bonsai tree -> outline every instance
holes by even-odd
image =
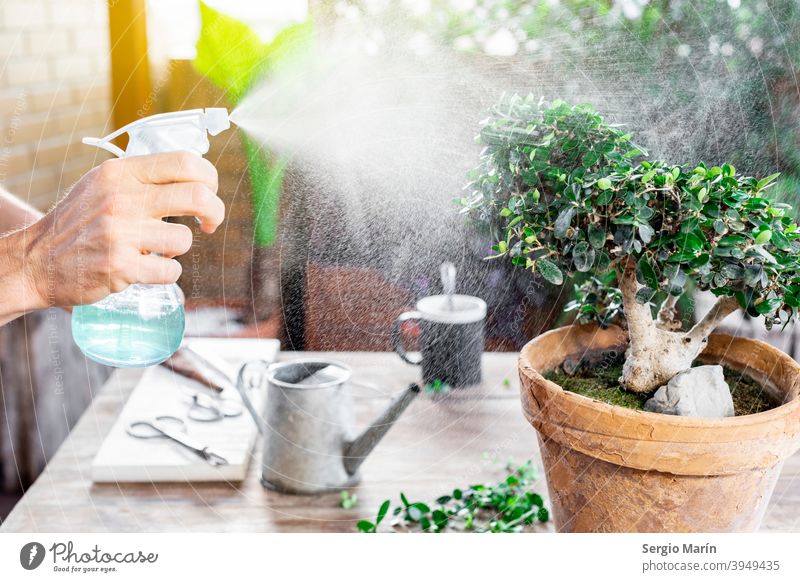
[[[579,321],[595,320],[607,326],[621,309],[630,338],[620,381],[625,390],[649,393],[689,367],[707,344],[708,336],[726,316],[739,309],[764,318],[767,326],[792,321],[800,304],[800,233],[787,205],[769,200],[764,194],[778,174],[761,179],[739,175],[729,163],[708,168],[705,164],[686,166],[648,160],[646,152],[617,126],[608,123],[590,107],[516,96],[501,101],[482,124],[478,140],[484,147],[462,203],[465,212],[493,229],[495,257],[508,256],[514,265],[535,271],[555,286],[577,273],[591,273],[571,307],[579,310]],[[677,320],[676,302],[691,282],[699,290],[709,290],[718,298],[712,308],[686,332]],[[615,278],[618,289],[607,289]]]

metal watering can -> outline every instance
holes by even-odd
[[[355,418],[349,382],[351,375],[351,368],[337,362],[314,359],[271,364],[261,361],[249,362],[240,369],[236,387],[264,439],[261,482],[265,487],[288,493],[314,494],[351,486],[359,481],[358,469],[367,456],[420,391],[419,385],[412,384],[391,402],[385,411],[358,436],[354,436]],[[267,381],[266,408],[263,416],[255,409],[248,393],[249,389]]]

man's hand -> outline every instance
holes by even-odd
[[[87,173],[53,209],[35,224],[12,235],[23,243],[25,284],[32,296],[25,309],[93,303],[136,282],[154,284],[173,284],[181,274],[181,266],[173,258],[190,250],[193,237],[191,229],[184,225],[167,223],[162,218],[173,216],[196,216],[204,233],[214,232],[224,218],[224,204],[216,194],[218,186],[217,173],[212,164],[200,157],[185,151],[109,160]]]

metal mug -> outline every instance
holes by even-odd
[[[395,320],[392,331],[392,340],[395,351],[407,363],[421,366],[423,382],[430,383],[438,380],[455,388],[481,383],[481,362],[484,348],[485,320],[487,309],[486,303],[481,298],[464,295],[452,295],[452,305],[448,295],[437,295],[423,298],[417,302],[415,311],[405,312]],[[418,321],[420,325],[419,350],[422,355],[416,359],[407,353],[402,337],[402,323],[412,320]]]
[[[268,365],[262,362],[250,362],[241,368],[237,386],[244,402],[264,438],[261,481],[264,486],[281,492],[311,494],[346,488],[360,481],[358,469],[367,456],[420,391],[416,384],[412,384],[390,403],[386,410],[360,434],[356,436],[354,411],[350,388],[351,369],[344,364],[321,359],[306,359]],[[264,416],[254,409],[247,389],[255,383],[268,383]],[[249,374],[257,364],[260,369],[257,377]]]

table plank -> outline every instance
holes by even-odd
[[[497,480],[505,476],[504,462],[511,457],[520,463],[530,457],[543,477],[536,436],[520,412],[515,354],[484,354],[484,384],[440,398],[422,395],[414,402],[362,466],[362,483],[353,489],[360,501],[352,510],[340,509],[338,493],[315,496],[293,496],[265,490],[258,481],[260,446],[254,451],[247,479],[241,483],[92,484],[89,478],[91,461],[140,376],[139,370],[119,370],[111,377],[47,467],[0,528],[4,532],[166,532],[189,531],[216,532],[353,532],[358,519],[371,518],[382,501],[389,498],[396,502],[400,491],[418,500],[430,501],[456,487]],[[323,355],[342,361],[354,368],[354,394],[357,416],[362,426],[388,403],[390,396],[418,378],[419,369],[402,363],[393,353],[339,353]],[[800,531],[800,454],[787,461],[762,526],[769,531]],[[322,356],[314,353],[283,353],[281,359]],[[546,486],[542,477],[538,490],[546,497]],[[538,528],[547,532],[549,525]]]

